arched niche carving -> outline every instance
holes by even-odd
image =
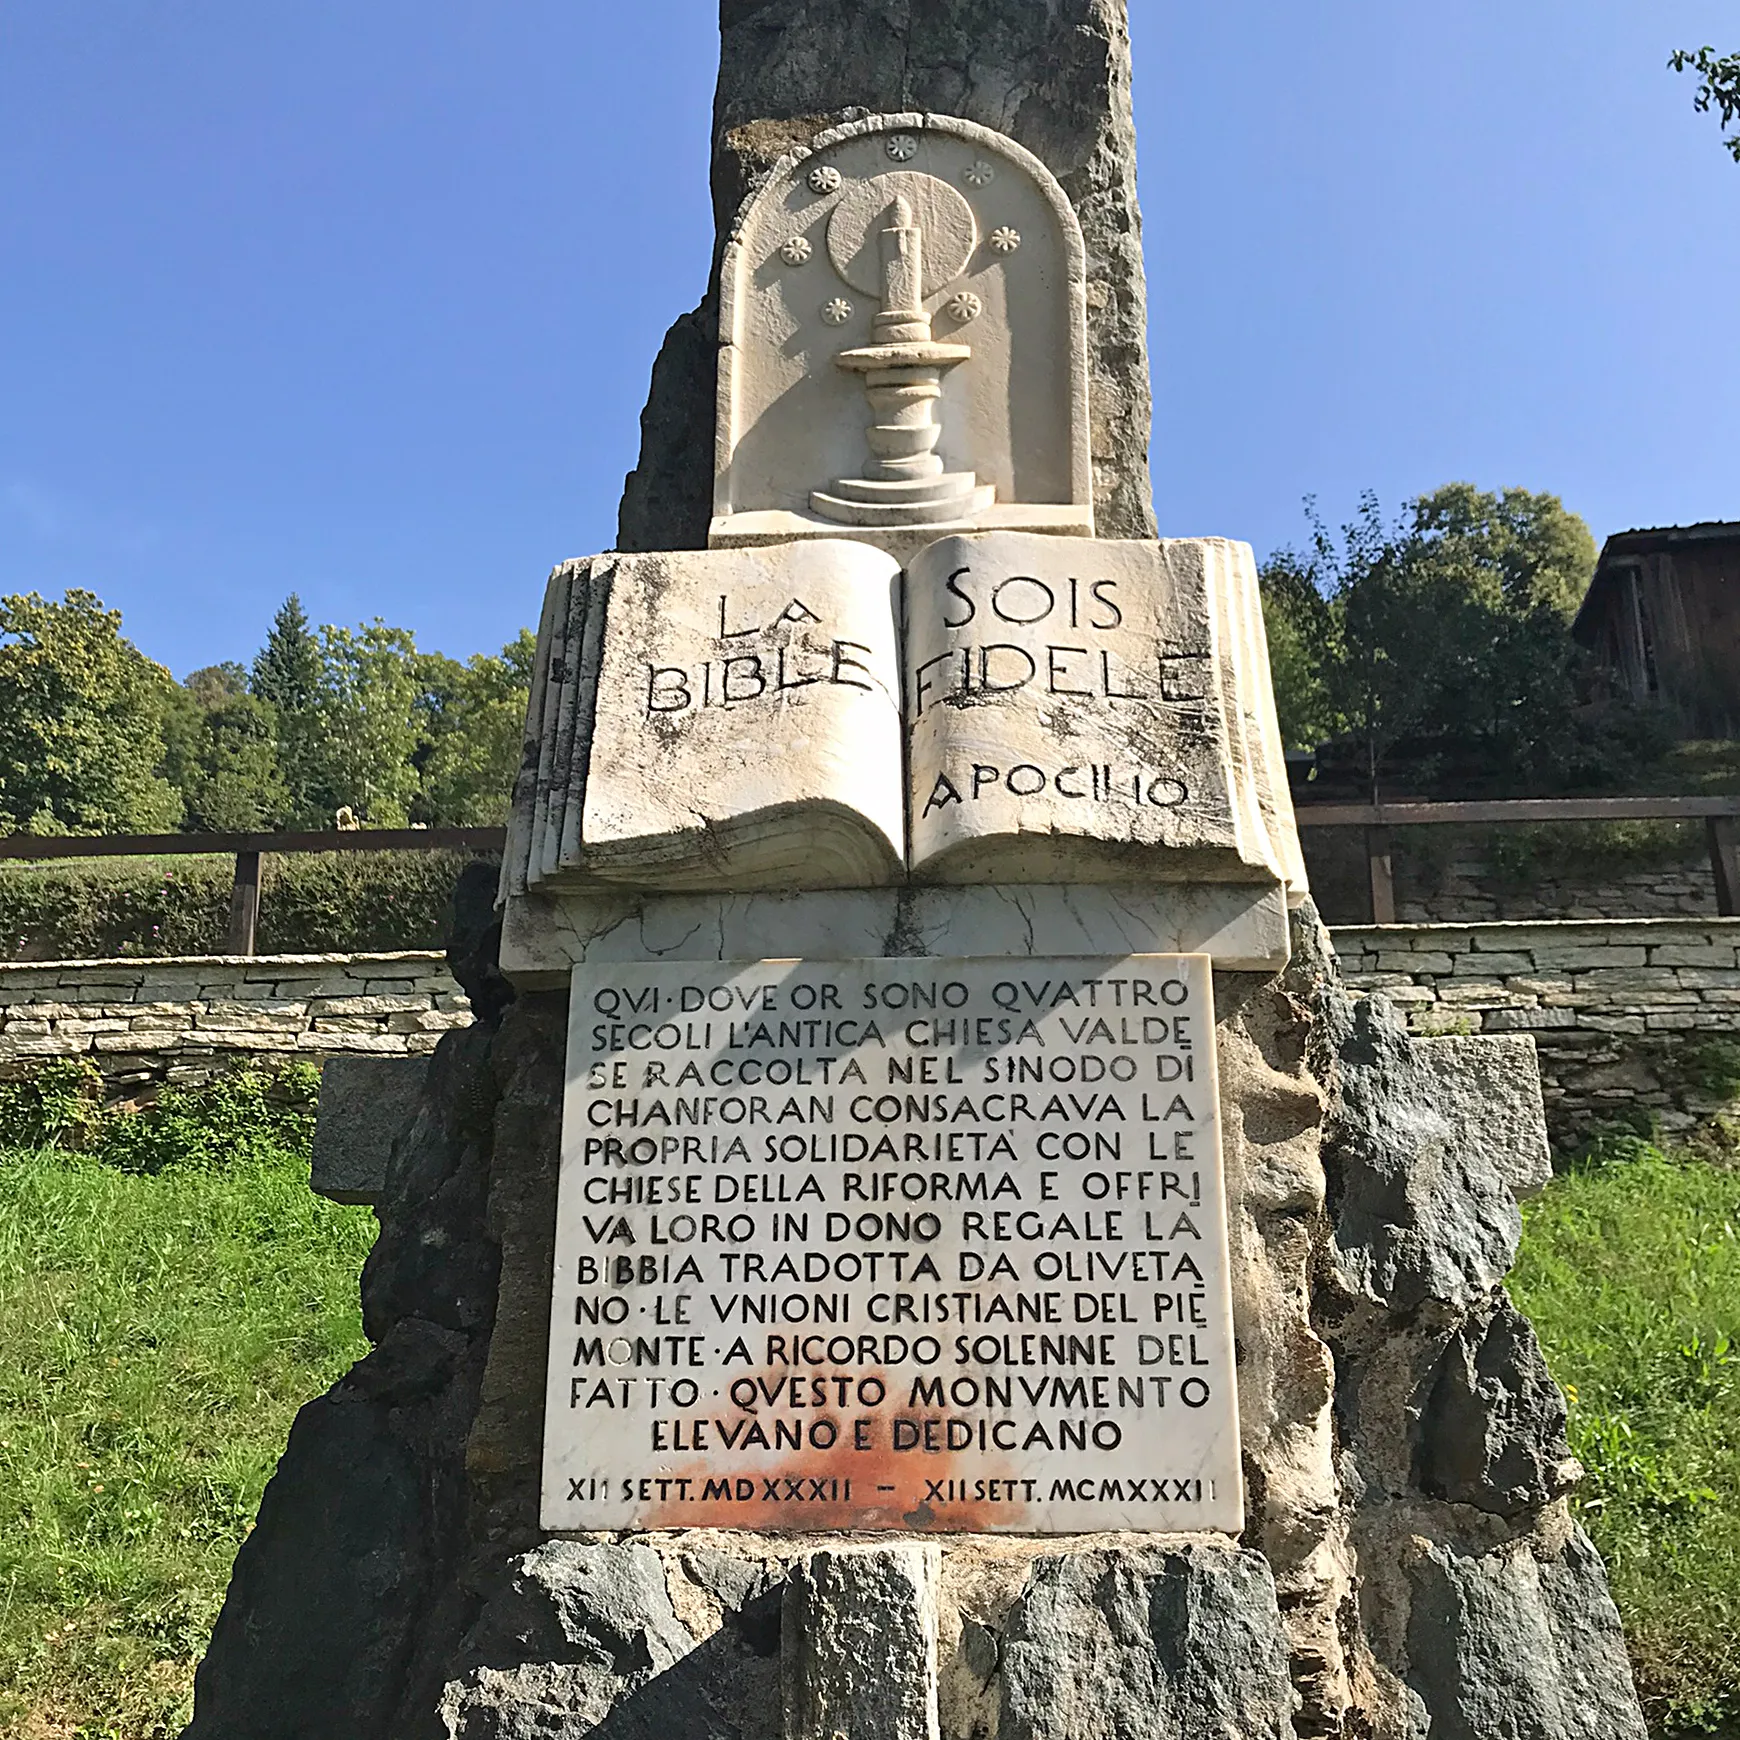
[[[1079,223],[1059,183],[1033,154],[997,132],[950,116],[874,115],[827,131],[781,160],[737,214],[722,261],[713,547],[753,545],[806,537],[860,537],[903,556],[944,532],[1006,528],[1092,536],[1084,249]]]

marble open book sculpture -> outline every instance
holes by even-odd
[[[516,788],[503,880],[507,895],[612,885],[671,890],[866,888],[906,880],[937,883],[1209,882],[1304,888],[1249,546],[1219,540],[1111,541],[993,530],[936,538],[902,567],[883,549],[845,538],[793,541],[771,547],[597,557],[558,568],[545,598],[524,760]]]

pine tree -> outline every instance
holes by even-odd
[[[322,721],[320,709],[325,685],[324,663],[319,644],[297,595],[293,592],[276,613],[264,647],[255,658],[250,685],[254,698],[270,707],[285,808],[292,825],[310,827],[332,826],[322,787]]]
[[[268,702],[285,714],[305,713],[315,706],[321,689],[321,660],[318,644],[297,594],[292,593],[276,613],[267,641],[254,662],[250,687],[255,697]]]

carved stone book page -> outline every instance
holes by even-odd
[[[901,878],[904,859],[904,805],[896,627],[898,570],[891,557],[863,543],[826,540],[780,548],[599,557],[557,573],[546,611],[542,706],[534,705],[516,812],[527,811],[524,885],[551,889],[614,882],[653,889],[875,887]]]
[[[1281,878],[1276,851],[1262,824],[1242,729],[1236,750],[1221,622],[1201,545],[1079,540],[1010,531],[944,537],[919,554],[909,569],[904,677],[908,731],[911,872],[921,880],[1006,882],[1190,880],[1273,883]]]

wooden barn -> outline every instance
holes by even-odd
[[[1740,736],[1740,522],[1710,522],[1691,526],[1627,531],[1607,539],[1593,579],[1572,627],[1574,638],[1593,653],[1608,694],[1665,707],[1677,717],[1683,735],[1694,737]]]

